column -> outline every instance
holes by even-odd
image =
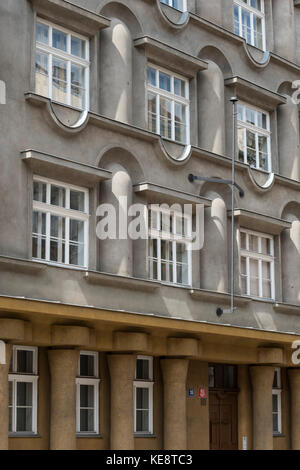
[[[277,0],[272,2],[273,13],[274,31],[274,36],[275,52],[279,55],[290,60],[291,61],[295,62],[296,58],[296,40],[295,29],[294,6],[294,1],[290,0],[280,1]]]
[[[201,252],[201,261],[200,265],[201,273],[201,287],[205,289],[221,292],[226,292],[228,287],[228,262],[227,223],[227,211],[225,201],[220,197],[216,197],[215,193],[209,193],[205,196],[213,198],[212,206],[206,209],[205,210],[205,233],[204,246]],[[210,269],[211,266],[217,266],[217,269]]]
[[[224,87],[224,79],[222,71],[215,63],[208,61],[208,69],[200,72],[198,82],[198,94],[199,114],[198,118],[199,126],[199,146],[204,149],[221,155],[225,155],[225,110]]]
[[[97,227],[97,234],[100,239],[100,253],[99,262],[101,271],[126,276],[133,276],[133,245],[132,240],[128,235],[128,225],[130,221],[128,217],[128,209],[132,203],[132,198],[133,190],[131,177],[125,168],[117,163],[106,166],[112,173],[112,179],[101,183],[101,204],[105,204],[110,205],[110,214],[109,222],[113,223],[113,219],[116,214],[115,231],[114,236],[103,239],[102,234],[107,229],[103,226],[101,221],[99,223]],[[103,224],[106,224],[107,218],[105,214],[104,220]],[[97,215],[104,215],[97,213]]]
[[[186,384],[189,361],[188,359],[179,359],[172,358],[161,360],[161,365],[163,377],[164,391],[164,450],[187,450],[187,428],[186,405]]]
[[[0,450],[8,450],[8,424],[9,420],[8,415],[8,376],[9,368],[12,346],[9,344],[5,344],[6,353],[5,364],[0,364],[0,415],[1,419],[0,430]]]
[[[116,18],[112,18],[110,27],[101,32],[101,50],[100,73],[100,109],[102,114],[113,119],[127,123],[132,123],[132,104],[133,100],[132,93],[132,41],[131,34],[126,25]]]
[[[288,375],[290,387],[290,405],[291,427],[291,450],[300,450],[300,369],[288,369]]]
[[[299,282],[300,262],[300,221],[293,220],[291,229],[282,231],[282,262],[283,298],[284,302],[292,304],[298,304],[300,301]]]
[[[50,421],[50,450],[76,450],[76,386],[75,381],[78,368],[79,350],[62,349],[60,350],[49,350],[48,354],[51,378]]]
[[[295,104],[290,96],[286,95],[287,103],[283,104],[278,107],[278,140],[279,164],[280,174],[289,178],[297,180],[300,178],[299,149],[300,151],[299,142],[299,112],[297,104]]]
[[[118,354],[108,356],[108,360],[111,382],[111,391],[110,395],[111,401],[111,424],[110,447],[113,450],[134,450],[134,427],[133,404],[133,383],[135,376],[136,356],[132,354]]]
[[[273,450],[273,435],[272,412],[272,389],[274,377],[274,367],[270,366],[254,366],[250,368],[250,372],[252,385],[253,419],[253,450]]]

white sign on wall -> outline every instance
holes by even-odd
[[[6,104],[6,85],[4,81],[0,80],[0,104]]]
[[[6,346],[4,342],[5,341],[0,341],[0,364],[4,365],[5,363],[6,365]]]

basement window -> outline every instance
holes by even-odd
[[[138,435],[149,434],[153,434],[153,357],[145,356],[137,356],[135,380],[134,383],[134,433]]]
[[[273,385],[272,392],[272,407],[273,429],[273,435],[282,434],[282,401],[281,396],[282,392],[281,375],[281,368],[275,368]]]
[[[78,367],[78,376],[76,379],[76,432],[83,435],[90,434],[98,434],[99,430],[99,380],[98,352],[84,351],[80,351],[80,355]]]

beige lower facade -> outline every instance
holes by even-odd
[[[18,299],[1,298],[0,338],[5,344],[5,364],[0,364],[0,448],[15,450],[31,449],[52,450],[74,449],[83,450],[162,450],[253,449],[300,450],[300,368],[291,362],[291,343],[299,338],[294,335],[155,317]],[[19,381],[26,381],[31,374],[18,376],[17,368],[22,366],[22,360],[15,355],[22,350],[36,352],[36,368],[33,372],[37,393],[24,392],[24,402],[18,403]],[[78,386],[86,386],[86,380],[93,380],[93,403],[83,404],[78,396]],[[81,371],[87,357],[97,358],[95,379],[81,378]],[[97,425],[93,432],[81,432],[79,422],[85,416],[91,417]],[[37,423],[32,429],[18,431],[29,415]],[[147,400],[138,405],[139,388],[146,391]],[[147,363],[152,371],[142,369]],[[31,367],[27,357],[25,366]]]

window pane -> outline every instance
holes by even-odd
[[[147,67],[147,82],[152,85],[155,86],[156,86],[156,70],[150,67]]]
[[[149,409],[149,389],[147,388],[136,388],[136,408],[139,409]]]
[[[80,375],[86,377],[91,377],[95,376],[94,368],[95,364],[95,359],[93,355],[81,354],[80,357]]]
[[[41,212],[35,211],[33,213],[33,233],[41,235],[45,235],[46,233],[46,214]]]
[[[250,251],[258,253],[258,237],[255,235],[249,235],[249,249]]]
[[[164,73],[160,71],[159,72],[159,88],[170,92],[171,90],[171,79],[170,75]]]
[[[79,221],[74,219],[70,219],[70,240],[83,243],[84,241],[84,223],[83,221]]]
[[[144,410],[138,410],[136,413],[136,431],[139,432],[149,432],[149,412]]]
[[[278,412],[278,396],[277,394],[273,394],[272,397],[272,408],[273,412]]]
[[[278,433],[279,432],[278,423],[278,416],[277,414],[273,414],[273,431],[274,433]]]
[[[245,147],[244,136],[245,135],[244,128],[242,127],[238,127],[238,155],[239,161],[244,162],[245,158],[244,157],[245,152],[244,151]]]
[[[85,193],[81,192],[82,191],[70,190],[70,209],[84,212],[85,208],[84,205],[85,197]]]
[[[166,99],[161,97],[160,100],[160,133],[163,137],[170,138],[170,140],[172,136],[171,129],[171,101],[167,100]]]
[[[57,101],[65,103],[67,102],[67,87],[66,83],[67,77],[67,64],[66,62],[53,57],[53,78],[52,82],[53,86],[52,91],[52,98]]]
[[[71,36],[71,54],[81,58],[85,58],[85,47],[86,43],[85,41],[73,36]]]
[[[71,244],[70,242],[69,249],[69,264],[71,265],[80,266],[84,266],[84,247],[83,245],[79,245]]]
[[[34,181],[33,186],[33,200],[46,203],[46,183]]]
[[[246,233],[242,232],[240,232],[241,248],[243,249],[247,249],[246,242],[247,238]]]
[[[80,432],[95,432],[94,423],[94,415],[95,411],[93,410],[84,409],[80,409]]]
[[[182,80],[178,78],[174,77],[174,93],[177,95],[184,97],[186,96],[185,87],[185,81]]]
[[[48,62],[48,56],[49,55],[38,52],[36,52],[35,75],[35,87],[36,93],[44,96],[48,96],[49,94],[49,85]]]
[[[52,33],[52,46],[55,48],[65,51],[67,50],[67,35],[61,31],[58,30],[53,28]]]
[[[33,386],[32,382],[17,382],[17,406],[32,406],[33,402],[33,395],[32,397],[33,390]]]
[[[95,390],[93,385],[80,385],[80,407],[83,408],[93,408],[94,406],[94,401],[95,399],[94,394]]]
[[[33,359],[34,355],[33,351],[21,350],[17,350],[17,372],[22,373],[33,373]]]
[[[17,419],[17,424],[16,431],[19,432],[32,432],[32,408],[18,408],[16,409]]]
[[[236,5],[234,5],[234,33],[238,35],[240,35],[240,30],[239,13],[239,7]]]
[[[136,370],[136,378],[142,380],[148,380],[149,378],[149,361],[147,360],[141,359],[137,359]]]
[[[263,288],[262,296],[265,298],[271,298],[272,296],[271,285],[271,281],[265,280],[263,280],[262,283],[262,290]]]
[[[157,113],[156,106],[156,97],[154,94],[148,93],[148,130],[155,133],[157,132],[157,123],[156,125],[157,120],[156,113]]]
[[[47,25],[37,22],[36,27],[36,41],[44,44],[48,45],[49,41],[49,28]]]
[[[53,206],[54,205],[61,207],[65,207],[65,197],[66,192],[65,188],[59,186],[51,185],[51,191],[50,202]]]
[[[246,108],[246,122],[251,123],[249,124],[255,125],[255,117],[256,113],[255,111],[248,108]]]
[[[58,216],[51,215],[51,224],[50,231],[51,237],[50,244],[50,260],[53,261],[65,263],[65,241],[64,243],[65,235],[65,218]]]
[[[82,66],[74,65],[76,64],[71,64],[71,83],[76,86],[80,87],[84,87],[84,69]]]
[[[241,274],[246,275],[247,275],[247,268],[246,259],[245,257],[241,257]]]

